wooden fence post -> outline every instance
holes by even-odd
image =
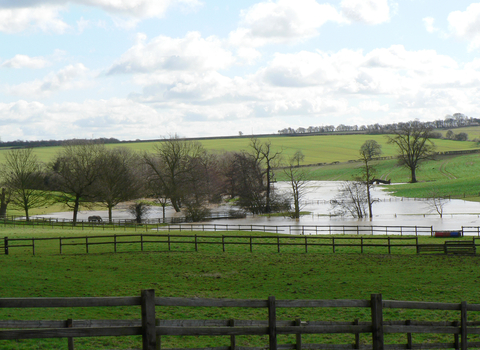
[[[73,337],[68,337],[68,350],[74,350],[74,341]],[[71,319],[67,319],[66,326],[68,328],[72,328],[73,326],[73,320]]]
[[[468,302],[464,301],[461,304],[461,348],[462,350],[466,350],[467,348],[467,303]]]
[[[271,295],[268,299],[268,313],[269,335],[269,350],[277,350],[277,346],[276,325],[276,306],[275,297]]]
[[[231,335],[230,338],[230,350],[236,350],[236,337],[235,335]],[[235,321],[234,319],[230,319],[228,322],[228,325],[232,327],[236,326],[235,325]]]
[[[460,338],[458,333],[456,334],[454,334],[454,348],[455,350],[459,350],[460,348]],[[460,325],[460,323],[458,321],[454,321],[453,324],[454,327],[459,327]]]
[[[411,349],[413,348],[412,333],[407,333],[407,349]],[[411,325],[411,321],[410,320],[406,320],[405,323],[407,325]]]
[[[156,350],[161,350],[161,335],[156,335]],[[156,326],[160,326],[160,320],[158,319],[156,319],[155,324]]]
[[[156,323],[155,316],[155,292],[152,288],[148,290],[142,290],[141,295],[141,305],[142,327],[142,336],[143,350],[156,350],[156,331],[155,327]]]
[[[371,294],[371,307],[372,329],[372,346],[373,350],[383,350],[384,348],[383,320],[383,313],[382,294]]]
[[[302,337],[301,333],[297,333],[299,334],[296,334],[296,342],[295,349],[298,350],[302,350]],[[301,320],[302,319],[299,318],[295,319],[295,326],[301,326]]]
[[[355,340],[354,349],[360,349],[360,333],[355,333]],[[355,325],[359,325],[359,319],[355,319],[354,324]]]
[[[8,255],[9,253],[8,241],[8,237],[4,237],[4,245],[5,255]]]

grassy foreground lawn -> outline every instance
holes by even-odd
[[[455,302],[480,303],[480,258],[470,256],[447,256],[443,255],[331,253],[297,252],[276,253],[274,248],[270,251],[221,253],[221,248],[202,247],[199,252],[170,252],[166,251],[78,254],[40,254],[36,256],[25,254],[0,255],[0,297],[138,296],[141,289],[155,289],[157,296],[174,297],[243,298],[266,298],[271,294],[280,299],[369,299],[371,293],[382,293],[384,299]],[[0,309],[0,319],[103,319],[108,318],[139,319],[140,309],[131,307],[112,308],[54,309]],[[173,308],[157,308],[157,316],[166,319],[230,319],[266,319],[266,310],[253,309]],[[303,320],[370,320],[366,309],[284,309],[278,311],[278,319],[293,319],[300,316]],[[109,338],[75,339],[75,349],[124,349],[141,348],[140,337]],[[229,345],[229,338],[187,337],[169,337],[162,340],[162,348]],[[68,236],[100,233],[73,230],[7,229],[2,232],[3,236],[16,237]],[[67,340],[45,340],[12,342],[0,340],[0,349],[65,349]],[[457,319],[458,313],[428,311],[420,315],[407,310],[386,310],[385,319]],[[239,337],[237,344],[247,346],[267,344],[266,338],[256,337]],[[336,336],[324,335],[321,342],[335,342]],[[480,320],[475,314],[471,313],[468,321]],[[294,342],[294,337],[282,339],[281,343]],[[353,339],[346,337],[343,342],[352,343]],[[312,336],[311,342],[320,340]]]

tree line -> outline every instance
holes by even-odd
[[[103,143],[76,140],[64,144],[50,162],[46,164],[39,161],[31,148],[12,149],[7,152],[4,164],[0,166],[2,190],[0,197],[0,216],[5,216],[8,204],[24,211],[27,221],[30,217],[30,209],[61,202],[73,211],[73,224],[77,222],[78,212],[81,206],[101,205],[108,209],[109,221],[112,221],[112,209],[121,202],[149,198],[162,207],[165,219],[165,207],[170,204],[176,212],[182,211],[190,221],[199,221],[209,216],[209,206],[226,201],[232,201],[243,210],[255,214],[278,212],[288,212],[294,218],[299,218],[302,206],[300,201],[307,191],[308,173],[305,167],[299,167],[305,156],[298,150],[291,158],[285,159],[281,150],[275,150],[270,142],[251,137],[248,150],[220,153],[207,151],[200,142],[172,137],[155,145],[152,152],[137,153],[130,149],[118,146],[108,147]],[[331,203],[339,213],[359,217],[372,216],[372,204],[375,200],[369,194],[374,181],[376,160],[381,155],[381,147],[375,140],[367,140],[360,148],[359,155],[363,163],[361,170],[355,181],[346,183],[340,192],[340,196]],[[434,156],[435,145],[432,141],[432,127],[424,123],[415,121],[401,124],[392,134],[387,136],[387,142],[396,146],[399,163],[411,171],[411,182],[416,182],[416,172],[421,162]],[[280,194],[274,189],[275,176],[274,171],[281,171],[288,182],[290,190],[288,194]],[[131,209],[137,219],[142,216],[144,202],[136,202]]]
[[[293,169],[293,162],[299,163],[303,156],[297,152],[289,163],[284,160],[281,151],[274,151],[270,142],[252,138],[248,149],[237,152],[210,153],[199,142],[173,137],[156,144],[152,152],[138,153],[122,146],[108,147],[102,143],[83,140],[77,140],[65,143],[49,163],[40,162],[31,148],[12,149],[7,152],[5,162],[1,165],[0,173],[3,190],[1,200],[0,215],[6,215],[7,205],[24,211],[26,219],[30,219],[30,209],[61,202],[73,211],[73,223],[77,222],[78,212],[81,206],[101,205],[108,209],[109,220],[112,221],[112,209],[120,202],[149,198],[164,208],[170,204],[176,212],[182,211],[189,220],[197,221],[209,216],[209,205],[231,200],[246,211],[256,214],[290,210],[290,198],[279,195],[273,188],[274,177],[273,168]],[[304,170],[291,171],[290,176],[296,183],[296,192],[301,187],[298,178]],[[141,211],[142,201],[134,210]],[[300,214],[298,207],[294,213]]]
[[[278,130],[278,134],[295,134],[318,133],[324,133],[345,132],[354,133],[354,132],[370,134],[390,134],[401,128],[403,123],[382,124],[376,123],[375,124],[365,125],[347,125],[341,124],[337,126],[332,125],[318,126],[301,127],[294,129],[290,127]],[[422,122],[427,127],[434,129],[446,129],[470,126],[476,126],[480,125],[480,119],[468,117],[461,113],[455,113],[452,115],[446,115],[444,118],[429,122]],[[432,132],[431,137],[434,138],[442,138],[442,134],[439,132]],[[464,140],[463,137],[467,134],[459,136],[461,138],[452,138],[447,135],[447,139]]]

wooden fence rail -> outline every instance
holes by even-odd
[[[127,336],[142,335],[143,350],[160,350],[162,336],[225,336],[230,338],[230,346],[209,347],[210,350],[230,350],[265,349],[265,348],[237,346],[237,335],[268,335],[268,350],[283,349],[425,349],[430,348],[463,349],[480,347],[480,342],[469,340],[468,335],[480,335],[480,322],[467,322],[467,312],[480,312],[480,304],[397,301],[382,300],[382,294],[372,294],[370,300],[278,300],[272,296],[264,300],[212,299],[194,298],[171,298],[155,297],[155,290],[143,290],[140,297],[66,298],[0,298],[0,309],[5,308],[95,307],[140,306],[141,320],[74,320],[46,321],[0,320],[0,345],[6,342],[21,339],[54,338],[68,338],[68,349],[74,350],[73,338],[78,337]],[[267,320],[170,320],[156,319],[156,307],[209,307],[264,308],[268,309]],[[370,308],[370,315],[367,320],[341,321],[311,320],[278,320],[276,314],[279,308]],[[451,321],[383,320],[384,309],[399,309],[430,310],[449,310],[458,312],[458,319]],[[352,334],[352,344],[304,344],[301,337],[305,334]],[[451,342],[435,343],[414,343],[412,334],[444,334],[452,336]],[[404,334],[406,342],[385,344],[384,338],[385,334]],[[288,334],[296,336],[294,344],[278,344],[277,335]],[[361,334],[368,334],[363,336],[362,343],[360,339]]]
[[[274,225],[258,225],[218,224],[206,224],[198,223],[196,224],[174,224],[162,226],[158,226],[157,230],[170,231],[237,231],[264,232],[290,234],[313,235],[319,235],[332,234],[336,235],[340,234],[349,235],[389,235],[432,236],[434,231],[433,226],[388,226],[366,225]]]
[[[436,244],[423,244],[419,243],[418,237],[343,237],[321,236],[248,236],[226,235],[204,235],[156,234],[127,234],[125,235],[108,235],[65,237],[31,238],[14,238],[4,237],[4,244],[3,251],[7,256],[13,249],[28,248],[34,256],[40,243],[44,241],[58,241],[58,253],[63,254],[66,247],[83,247],[85,253],[89,254],[94,246],[110,246],[112,252],[116,253],[121,246],[128,245],[130,250],[137,251],[153,250],[174,251],[199,251],[201,246],[220,246],[224,253],[229,246],[246,246],[250,252],[265,246],[275,247],[278,253],[282,252],[286,247],[289,251],[296,246],[306,253],[317,247],[328,248],[332,253],[336,253],[338,249],[347,247],[356,249],[363,254],[366,248],[380,248],[384,249],[381,253],[391,254],[393,249],[406,248],[411,249],[411,253],[429,253],[475,254],[478,243],[478,238],[472,236],[472,240],[452,241]],[[405,249],[401,249],[400,253],[405,253]]]

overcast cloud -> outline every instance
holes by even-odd
[[[480,108],[480,2],[458,0],[454,2],[373,0],[264,0],[242,0],[231,2],[214,0],[0,0],[0,136],[1,140],[112,137],[123,139],[155,139],[174,134],[190,137],[276,132],[286,127],[334,124],[369,124],[404,121],[413,119],[434,120],[458,112],[477,118]]]

